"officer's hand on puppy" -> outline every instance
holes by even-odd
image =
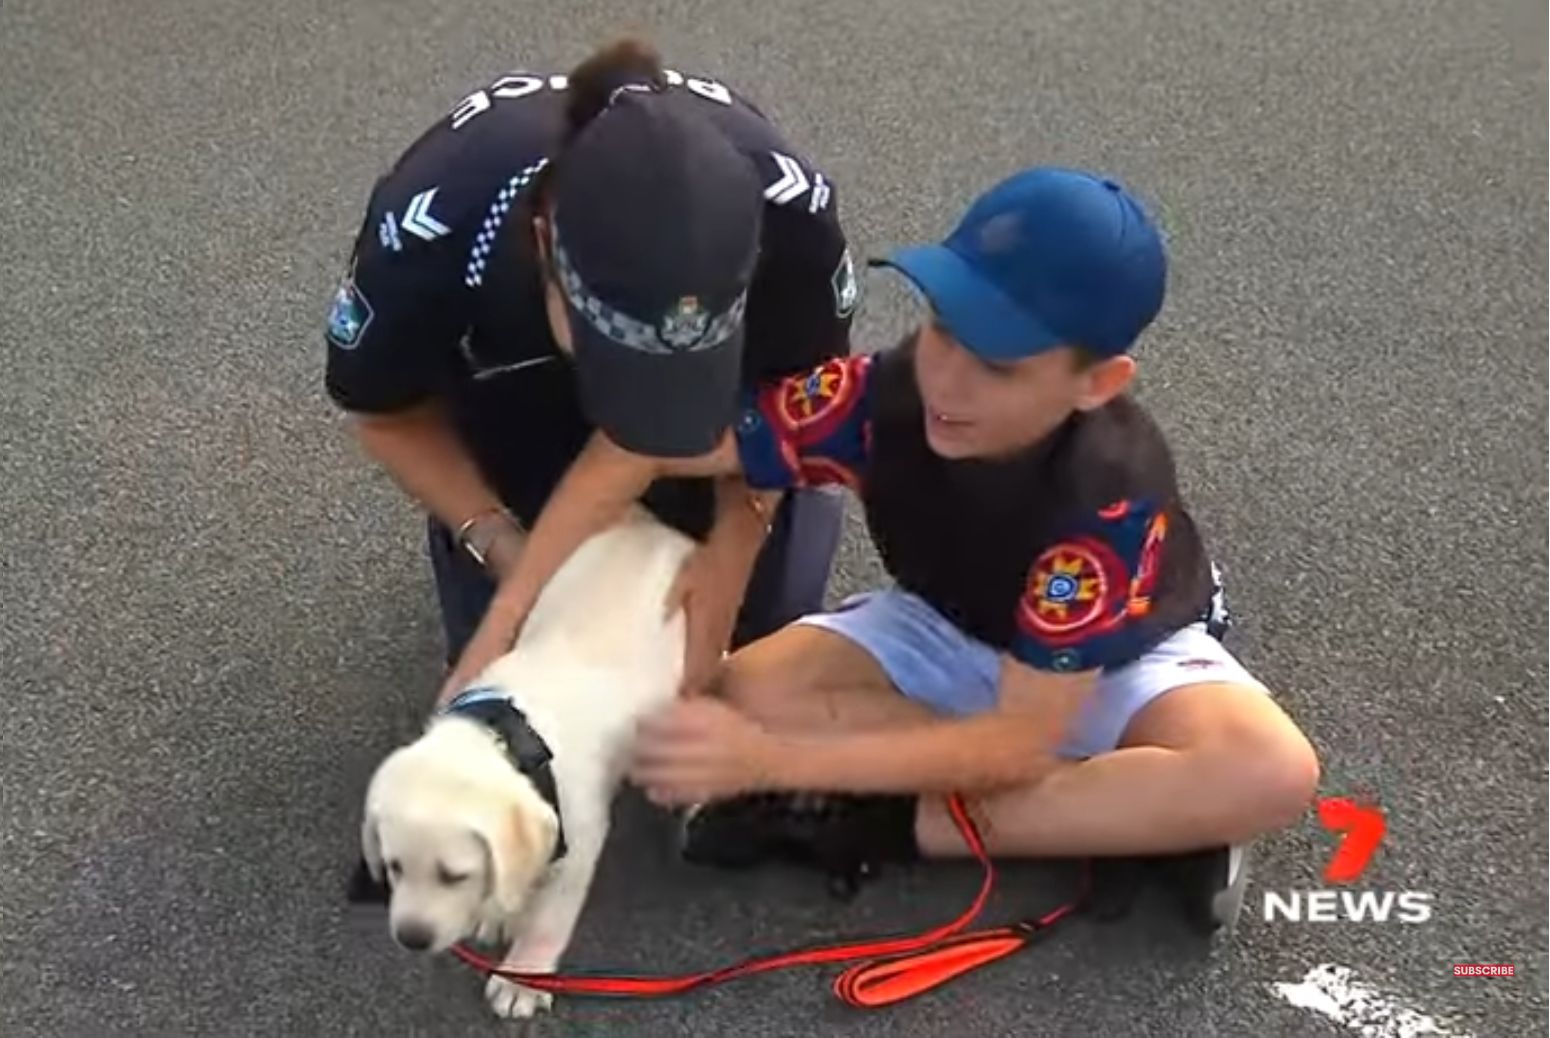
[[[669,613],[679,608],[685,609],[686,631],[684,670],[679,691],[681,695],[692,696],[706,691],[720,668],[723,654],[730,645],[747,584],[747,568],[737,560],[735,547],[729,548],[725,542],[714,539],[695,550],[684,563],[665,603]]]
[[[511,577],[516,571],[516,561],[521,551],[521,536],[517,535],[516,543],[508,548],[510,556],[497,563],[494,549],[487,557],[492,573],[498,574],[497,590],[484,616],[456,664],[445,680],[436,700],[438,706],[444,705],[466,688],[492,663],[512,648],[532,606],[513,594],[518,589]]]

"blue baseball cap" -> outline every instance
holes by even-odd
[[[1018,360],[1060,345],[1077,346],[1104,357],[1125,353],[1159,312],[1165,295],[1167,261],[1161,235],[1141,205],[1120,183],[1090,173],[1056,168],[1032,168],[1004,180],[977,198],[946,242],[901,249],[879,264],[897,269],[922,291],[945,326],[966,348],[989,360]]]

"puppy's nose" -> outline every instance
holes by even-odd
[[[395,930],[394,935],[396,941],[405,948],[412,951],[423,951],[430,947],[433,941],[433,932],[428,928],[414,924],[405,924]]]

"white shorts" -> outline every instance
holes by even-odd
[[[991,710],[996,704],[1002,654],[992,647],[964,633],[922,599],[904,590],[892,589],[850,596],[833,612],[809,615],[796,622],[839,633],[869,653],[904,695],[942,713],[961,716]],[[1179,630],[1132,663],[1100,673],[1096,690],[1083,704],[1060,753],[1069,757],[1087,757],[1115,749],[1132,718],[1145,706],[1172,689],[1205,682],[1238,684],[1269,694],[1265,686],[1252,676],[1201,622]]]

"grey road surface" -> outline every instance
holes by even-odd
[[[979,3],[455,3],[7,0],[0,10],[0,1035],[497,1035],[466,969],[397,952],[377,915],[341,904],[362,787],[376,759],[416,729],[436,679],[439,636],[414,510],[360,456],[320,389],[323,317],[373,177],[465,92],[517,66],[564,68],[617,29],[649,29],[676,66],[725,78],[762,103],[838,185],[846,228],[864,253],[943,234],[971,194],[1025,163],[1063,163],[1109,170],[1155,202],[1173,244],[1173,292],[1143,352],[1142,394],[1172,437],[1191,502],[1228,574],[1240,621],[1234,645],[1312,734],[1326,762],[1325,793],[1375,792],[1391,828],[1363,888],[1433,893],[1429,924],[1264,922],[1263,894],[1315,888],[1333,840],[1309,819],[1263,846],[1242,927],[1232,940],[1201,947],[1160,910],[1108,929],[1078,922],[1044,946],[891,1012],[857,1015],[829,999],[826,971],[796,971],[660,1004],[566,1003],[540,1034],[945,1035],[1283,1035],[1424,1033],[1404,1013],[1430,1014],[1436,1034],[1541,1034],[1546,1021],[1546,122],[1543,6],[1509,3],[989,0]],[[966,865],[891,875],[844,907],[799,875],[708,876],[673,862],[670,825],[630,796],[571,960],[577,965],[682,969],[788,943],[923,925],[955,913],[975,881]],[[1338,966],[1379,994],[1308,1009],[1273,986]],[[898,290],[874,280],[860,325],[867,344],[887,342],[903,319]],[[996,912],[1052,903],[1059,874],[1011,868]],[[857,525],[833,589],[838,595],[880,578]],[[1516,963],[1515,979],[1455,979],[1453,962]]]

